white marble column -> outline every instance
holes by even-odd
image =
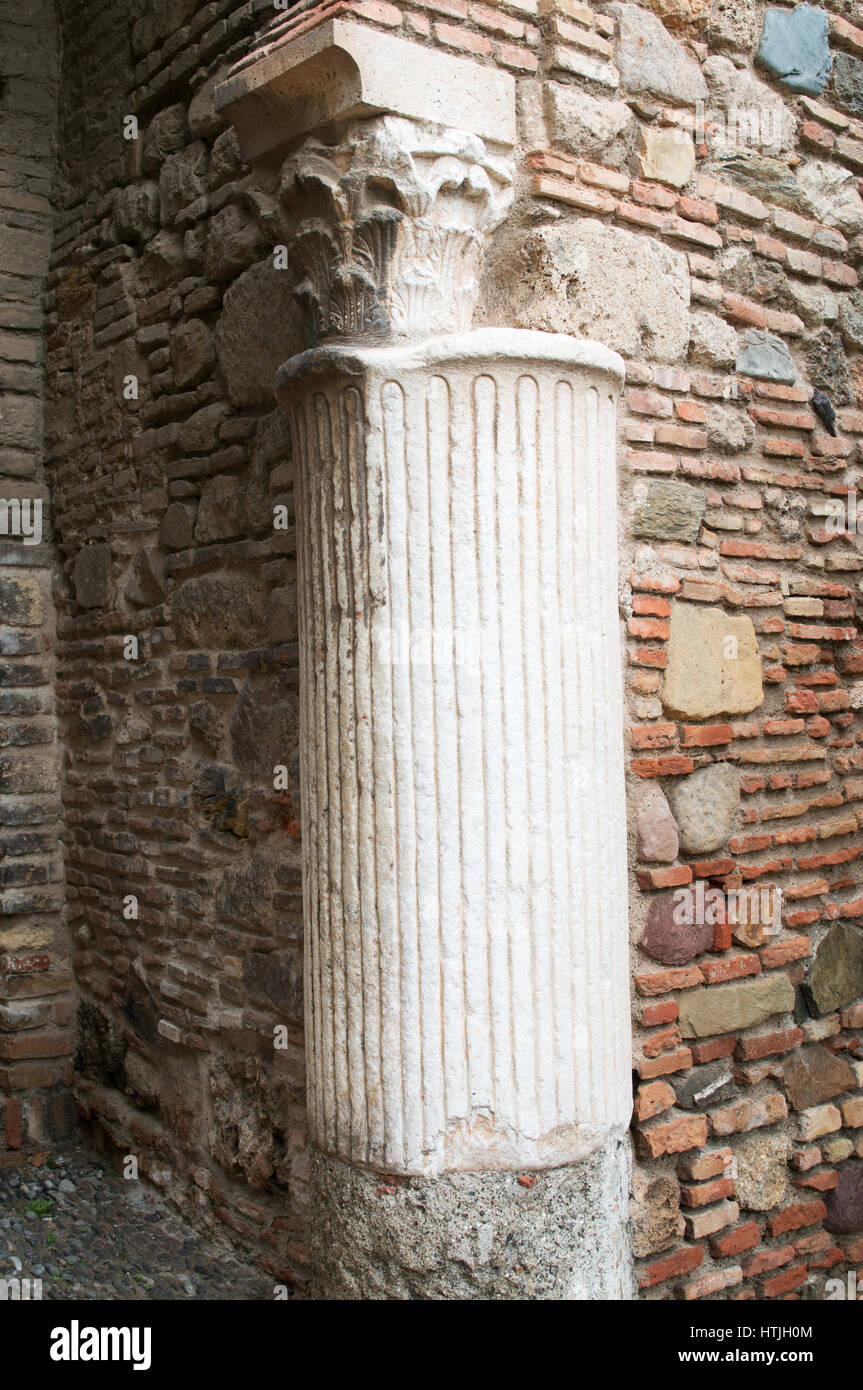
[[[456,1169],[549,1167],[583,1158],[628,1121],[631,1102],[621,700],[616,611],[615,404],[621,365],[611,352],[564,336],[485,329],[391,348],[323,347],[283,367],[277,394],[290,413],[297,464],[297,532],[304,669],[302,727],[307,944],[308,1074],[313,1138],[328,1153],[388,1171],[430,1175]]]
[[[281,367],[276,395],[290,416],[295,463],[302,682],[301,712],[308,1093],[311,1136],[318,1156],[313,1224],[321,1290],[332,1297],[518,1297],[520,1270],[536,1271],[528,1298],[628,1297],[626,1130],[631,1108],[623,720],[617,601],[615,406],[624,364],[594,342],[503,327],[471,330],[483,246],[513,201],[513,160],[507,142],[490,137],[473,87],[469,130],[420,119],[394,89],[392,112],[311,130],[288,151],[279,177],[298,296],[308,310],[313,347]],[[235,82],[227,86],[252,150],[264,140]],[[243,80],[272,127],[271,88],[246,72]],[[380,1215],[381,1173],[393,1184],[394,1204]],[[477,1263],[465,1284],[465,1241]],[[269,54],[270,72],[291,63]]]

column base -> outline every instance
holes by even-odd
[[[627,1300],[633,1296],[627,1226],[631,1155],[626,1135],[611,1136],[605,1147],[576,1164],[521,1173],[509,1171],[457,1172],[434,1178],[384,1176],[314,1152],[311,1239],[314,1276],[313,1297],[328,1300]]]

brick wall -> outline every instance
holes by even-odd
[[[247,191],[234,137],[213,111],[212,89],[273,7],[173,0],[143,8],[67,0],[59,5],[63,60],[57,210],[46,302],[49,475],[60,561],[57,692],[66,758],[68,916],[80,1002],[76,1084],[79,1107],[98,1141],[138,1159],[138,1168],[201,1220],[224,1225],[257,1252],[278,1281],[303,1283],[305,1265],[301,1217],[304,1184],[301,916],[297,770],[297,658],[292,533],[273,532],[272,506],[291,495],[287,430],[268,390],[278,363],[297,349],[296,310],[272,263],[272,242]],[[288,766],[289,790],[274,794],[272,767]]]
[[[48,266],[51,231],[51,184],[55,154],[57,91],[57,51],[52,6],[37,0],[25,9],[6,0],[0,6],[0,449],[0,724],[0,1165],[42,1151],[69,1135],[75,1119],[70,1091],[73,1007],[68,947],[63,916],[63,868],[61,850],[60,764],[53,692],[55,631],[50,513],[43,469],[42,336],[41,290]],[[16,516],[6,505],[25,509]]]

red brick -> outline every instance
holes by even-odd
[[[701,965],[707,983],[717,983],[761,973],[761,964],[757,955],[747,954],[724,959],[720,961],[706,961]]]
[[[734,1266],[724,1270],[711,1272],[704,1275],[684,1286],[675,1286],[675,1296],[687,1301],[691,1301],[717,1293],[727,1288],[735,1286],[742,1282],[742,1272],[739,1266]]]
[[[776,1236],[791,1230],[795,1230],[822,1221],[826,1214],[826,1208],[822,1200],[817,1200],[809,1203],[793,1205],[768,1218],[768,1223],[771,1235]]]
[[[635,775],[644,778],[651,778],[678,775],[686,775],[694,770],[694,764],[691,758],[681,755],[671,755],[654,759],[643,759],[631,761],[631,770]]]
[[[721,1148],[695,1153],[688,1153],[678,1161],[678,1171],[681,1177],[694,1181],[701,1181],[716,1177],[730,1170],[733,1158],[733,1151],[729,1145]]]
[[[664,1112],[676,1103],[675,1093],[668,1083],[661,1081],[653,1081],[639,1087],[636,1094],[634,1108],[636,1118],[640,1121],[644,1121]]]
[[[739,1038],[735,1050],[737,1057],[741,1060],[752,1061],[768,1056],[785,1053],[800,1045],[806,1037],[801,1029],[795,1027],[783,1031]]]
[[[640,1288],[645,1289],[673,1277],[689,1273],[700,1266],[703,1260],[703,1246],[689,1245],[661,1258],[640,1270],[638,1278]]]
[[[642,868],[637,870],[637,877],[640,885],[644,888],[665,888],[683,886],[691,882],[693,877],[692,868],[688,865],[678,865],[665,868],[651,869]]]
[[[22,1142],[22,1125],[20,1104],[16,1098],[11,1097],[6,1100],[4,1110],[4,1130],[6,1147],[10,1150],[17,1150],[21,1148]]]
[[[684,1206],[691,1208],[700,1208],[734,1195],[734,1180],[724,1177],[703,1183],[694,1185],[685,1185],[681,1187],[681,1200]]]
[[[665,1155],[702,1147],[707,1140],[708,1128],[706,1116],[686,1116],[653,1125],[648,1129],[635,1129],[636,1146],[640,1154],[649,1158],[657,1158]]]
[[[640,1080],[648,1080],[661,1076],[673,1074],[691,1068],[693,1060],[691,1050],[687,1047],[682,1047],[677,1052],[664,1054],[652,1059],[636,1059],[636,1070]]]
[[[788,1293],[805,1282],[807,1275],[807,1267],[803,1265],[784,1272],[769,1280],[764,1281],[762,1288],[766,1297],[777,1297]]]
[[[795,937],[774,943],[762,949],[760,953],[763,968],[768,969],[784,965],[792,961],[807,957],[811,952],[811,946],[809,938],[805,936],[795,936]]]
[[[437,22],[434,27],[436,36],[441,43],[453,47],[478,55],[484,56],[492,53],[493,46],[491,41],[484,36],[478,35],[465,28]]]
[[[646,1027],[654,1026],[672,1022],[679,1017],[679,1007],[676,1001],[672,1000],[658,1003],[653,1003],[642,1006],[640,1013],[640,1022]]]
[[[668,993],[676,989],[694,987],[704,982],[703,974],[698,967],[692,965],[636,975],[635,980],[636,986],[641,994],[648,997]]]
[[[676,740],[677,726],[673,723],[636,726],[630,728],[633,747],[638,750],[672,746]]]
[[[687,747],[691,746],[708,747],[726,744],[732,741],[734,734],[730,724],[715,724],[713,725],[684,725],[682,746]]]
[[[793,1245],[789,1245],[780,1249],[774,1250],[761,1250],[743,1265],[744,1276],[750,1278],[778,1268],[794,1259],[796,1251]]]
[[[692,1047],[694,1061],[699,1065],[731,1055],[734,1050],[736,1039],[736,1034],[703,1042],[693,1042]]]
[[[714,1236],[710,1238],[709,1244],[711,1252],[716,1259],[740,1254],[758,1244],[761,1238],[761,1233],[757,1224],[753,1221],[738,1227],[720,1236]]]
[[[763,307],[740,295],[726,291],[723,297],[723,305],[730,319],[759,328],[765,328],[767,324],[766,312]]]

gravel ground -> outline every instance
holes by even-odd
[[[203,1236],[185,1223],[154,1188],[142,1183],[126,1181],[81,1148],[51,1157],[43,1167],[0,1171],[0,1278],[41,1278],[43,1300],[273,1300],[273,1281],[257,1269],[240,1263],[227,1244],[213,1236]]]

